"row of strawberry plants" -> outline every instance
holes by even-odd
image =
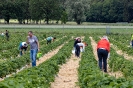
[[[132,69],[133,71],[133,65],[131,64],[133,64],[132,60],[128,60],[126,59],[122,56],[117,54],[115,50],[111,47],[110,56],[111,54],[109,61],[109,65],[112,70],[112,71],[116,72],[114,71],[121,71],[123,74],[126,80],[133,80],[132,77],[133,73]],[[97,42],[99,40],[98,37],[94,37]]]
[[[132,72],[133,68],[133,61],[132,60],[128,60],[122,56],[117,54],[115,50],[112,48],[111,47],[110,55],[111,55],[109,60],[109,64],[110,68],[114,71],[121,71],[126,79],[129,80],[133,80],[132,75],[133,77],[133,70]],[[125,47],[121,44],[116,42],[117,41],[109,41],[115,45],[116,43],[119,48],[120,46],[122,51],[123,50],[125,50],[123,48],[125,48]],[[125,51],[129,52],[130,51],[131,53],[131,47],[129,51],[128,49]],[[98,36],[96,39],[96,36],[95,38],[98,42]],[[110,40],[112,40],[111,37]],[[122,46],[124,47],[122,48]]]
[[[21,68],[27,64],[31,62],[30,61],[29,53],[22,56],[23,57],[8,60],[5,62],[1,62],[0,65],[0,77],[3,77],[7,75],[8,74],[13,73],[11,72],[16,72],[16,70]],[[52,43],[52,44],[45,46],[45,44],[42,48],[41,46],[40,52],[42,52],[42,54],[45,54],[51,50],[56,48],[58,46],[64,43],[64,40],[66,40],[70,39],[70,36],[66,37],[65,37],[61,39],[58,41]]]
[[[85,54],[84,52],[81,58],[82,58],[82,59],[80,63],[80,66],[78,70],[79,72],[79,82],[80,88],[128,88],[126,87],[131,88],[133,85],[132,81],[129,81],[124,78],[120,78],[116,79],[115,77],[110,76],[107,74],[105,74],[101,71],[100,70],[97,64],[97,60],[96,62],[94,55],[92,51],[93,51],[92,47],[90,43],[91,41],[87,39],[86,40],[89,44],[88,48],[87,46],[86,49]]]
[[[50,88],[50,83],[53,82],[55,77],[59,70],[59,65],[61,65],[66,62],[69,57],[71,56],[71,52],[73,43],[73,40],[71,40],[62,47],[57,54],[56,53],[53,57],[39,65],[38,67],[30,68],[23,71],[12,77],[8,78],[1,82],[0,83],[0,88],[4,88],[2,87],[9,88]]]
[[[126,79],[129,80],[133,80],[132,76],[133,78],[133,61],[125,59],[123,56],[118,55],[114,49],[112,47],[111,49],[111,53],[110,51],[111,55],[110,60],[109,59],[109,64],[110,68],[114,71],[121,71]]]
[[[15,45],[14,47],[14,44],[10,43],[13,45],[11,46],[15,48],[11,48],[7,50],[4,49],[1,53],[0,55],[0,59],[2,59],[4,61],[8,59],[12,59],[17,57],[19,54],[18,46]],[[45,45],[46,45],[46,41],[39,41],[40,45],[40,46]],[[43,40],[46,39],[42,37],[44,36],[40,35],[39,38],[39,40]],[[57,34],[58,38],[60,38],[64,35],[58,35]],[[29,47],[28,50],[26,51],[29,51]],[[40,39],[40,37],[41,37],[41,38]]]
[[[111,43],[115,44],[118,48],[119,49],[125,52],[130,55],[132,55],[133,50],[130,46],[129,48],[129,44],[130,40],[129,39],[127,40],[125,39],[129,37],[120,38],[115,38],[118,36],[113,37],[115,36],[110,36],[109,39]],[[122,35],[120,36],[122,37]],[[119,41],[119,42],[118,43],[118,41]]]
[[[19,53],[19,50],[18,47],[21,40],[24,40],[25,38],[22,37],[20,33],[19,35],[17,34],[17,36],[19,36],[18,38],[14,38],[14,39],[17,42],[13,43],[13,41],[10,41],[10,42],[4,43],[4,47],[0,49],[4,49],[1,51],[1,54],[0,54],[0,59],[3,59],[6,60],[6,59],[11,59],[17,57]],[[41,47],[42,45],[46,45],[46,41],[42,41],[46,39],[44,35],[39,33],[37,35],[39,39],[39,42]],[[62,34],[61,35],[53,34],[59,38],[56,39],[61,38],[63,36]],[[17,45],[16,43],[18,43]],[[29,47],[28,50],[29,50]],[[9,44],[11,44],[9,45]],[[9,47],[11,47],[9,48]],[[20,35],[20,36],[19,36]],[[39,35],[39,36],[38,35]],[[21,37],[20,36],[21,36]],[[22,37],[22,38],[21,38]],[[18,39],[19,39],[19,40]]]

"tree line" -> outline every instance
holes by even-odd
[[[10,19],[17,19],[20,24],[25,23],[23,24],[27,23],[28,24],[32,19],[37,24],[43,20],[44,20],[48,25],[50,20],[55,20],[57,24],[60,20],[64,25],[67,21],[74,21],[78,24],[80,24],[83,22],[107,22],[111,23],[116,22],[133,22],[133,0],[0,0],[0,19],[4,19],[8,24],[10,23]]]
[[[93,2],[91,3],[89,11],[87,15],[86,21],[93,22],[107,22],[111,23],[120,22],[133,22],[133,0],[93,0]]]

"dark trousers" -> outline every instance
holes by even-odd
[[[47,40],[47,44],[51,43],[51,40]]]
[[[102,70],[102,67],[103,67],[104,70],[104,72],[107,72],[107,57],[108,57],[108,51],[103,49],[98,49],[97,54],[98,54],[98,58],[99,58],[99,67],[100,67],[100,69]],[[103,64],[102,64],[103,61]],[[103,65],[103,66],[102,66]]]
[[[133,40],[132,42],[132,48],[133,46]]]
[[[22,51],[24,50],[24,53],[27,49],[27,47],[21,47],[20,50],[20,55],[22,56],[23,55]]]
[[[9,41],[9,36],[6,36],[7,41]]]
[[[80,47],[81,46],[77,45],[75,47],[75,54],[78,58],[80,55]]]

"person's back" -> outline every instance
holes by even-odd
[[[46,38],[47,42],[47,44],[51,43],[53,40],[53,43],[56,38],[56,37],[49,36],[51,37],[48,37]]]
[[[25,54],[25,50],[26,51],[28,46],[26,42],[20,42],[19,47],[21,57],[23,53],[22,54],[23,49]]]
[[[110,43],[105,39],[103,39],[99,41],[97,45],[97,49],[100,48],[105,48],[109,53],[110,49]]]
[[[54,38],[52,37],[47,37],[47,40],[50,41]]]
[[[77,43],[81,43],[81,39],[79,38],[77,39],[76,39],[74,43],[74,47],[75,47]]]

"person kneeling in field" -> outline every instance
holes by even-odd
[[[21,42],[19,46],[20,54],[22,57],[23,53],[23,49],[25,54],[25,50],[26,51],[28,46],[26,42]]]
[[[47,40],[47,44],[51,43],[51,41],[53,41],[57,38],[55,37],[47,37],[46,40]]]
[[[80,58],[80,54],[81,50],[83,53],[85,50],[85,46],[88,46],[88,43],[87,45],[84,41],[83,43],[77,43],[75,47],[75,57],[76,55],[79,59]]]

